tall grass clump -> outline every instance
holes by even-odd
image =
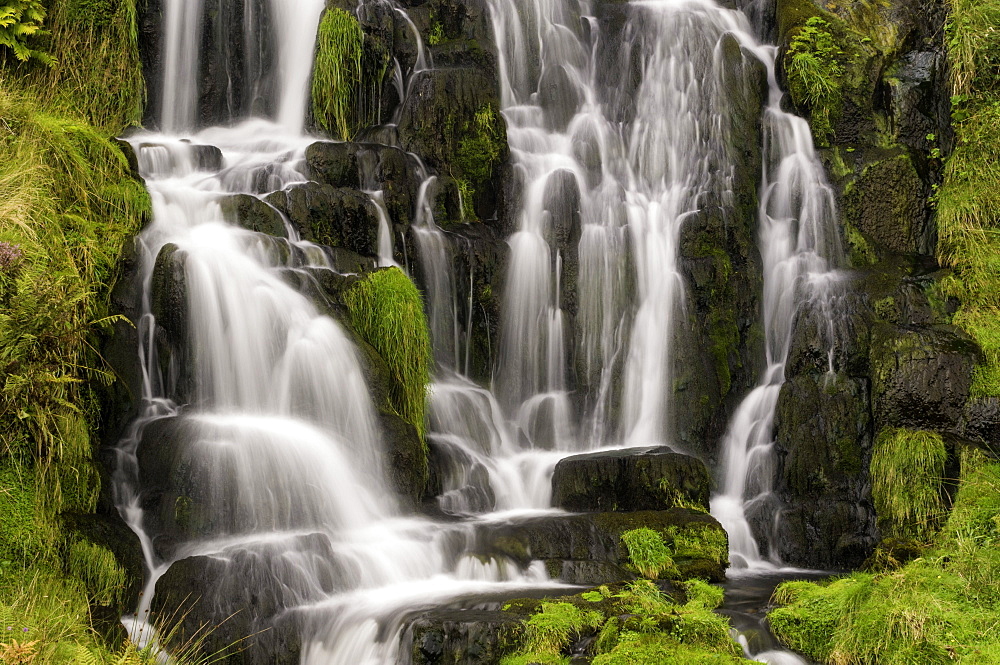
[[[339,8],[331,8],[324,13],[319,26],[312,84],[312,111],[315,122],[334,137],[343,140],[349,140],[359,128],[359,107],[363,75],[362,61],[364,46],[364,33],[357,19],[349,13]]]
[[[930,547],[923,556],[898,569],[877,574],[858,573],[826,583],[792,582],[779,586],[773,600],[784,607],[773,610],[768,619],[773,630],[783,642],[818,661],[838,665],[873,663],[896,665],[962,663],[993,663],[1000,652],[1000,593],[995,582],[1000,571],[1000,465],[985,463],[964,474],[954,507],[942,529],[929,541]]]
[[[926,538],[934,530],[945,510],[942,495],[942,484],[947,456],[945,444],[941,436],[933,432],[888,428],[879,433],[874,446],[870,467],[872,494],[881,529],[884,535],[900,538]]]
[[[386,362],[394,380],[389,396],[391,408],[402,418],[416,427],[421,437],[425,434],[426,424],[425,410],[431,360],[431,344],[421,294],[411,280],[398,268],[393,267],[376,271],[350,288],[344,298],[354,327],[363,338],[374,347]]]
[[[984,362],[976,371],[972,388],[974,397],[1000,396],[1000,236],[1000,188],[995,187],[1000,178],[1000,57],[1000,3],[996,0],[950,0],[950,14],[946,27],[947,50],[952,77],[952,103],[956,145],[946,162],[943,183],[938,194],[938,259],[954,271],[943,283],[945,294],[957,296],[962,305],[952,322],[968,330],[984,351]]]
[[[640,574],[648,579],[655,580],[664,575],[676,575],[677,573],[671,553],[660,533],[647,527],[629,530],[622,533],[621,539],[627,550],[632,567]]]

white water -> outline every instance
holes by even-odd
[[[448,261],[447,240],[430,212],[431,175],[423,179],[413,227],[428,284],[429,312],[438,370],[430,399],[432,440],[452,461],[439,504],[447,512],[493,521],[549,510],[551,469],[565,454],[615,445],[675,445],[672,404],[677,335],[685,334],[687,286],[679,266],[678,247],[682,226],[706,206],[725,204],[731,188],[729,106],[722,40],[732,35],[768,67],[772,93],[766,115],[765,175],[761,190],[760,241],[765,266],[764,313],[768,371],[737,411],[726,437],[723,492],[713,499],[713,511],[730,531],[734,562],[765,567],[745,514],[769,498],[771,427],[794,315],[804,302],[822,303],[833,280],[832,204],[805,122],[781,112],[773,71],[774,50],[758,45],[744,16],[704,0],[660,0],[631,3],[621,50],[637,52],[635,84],[609,89],[604,37],[588,3],[575,0],[491,0],[503,105],[522,202],[513,236],[495,395],[467,380],[469,341],[459,333],[456,279]],[[341,329],[282,279],[285,270],[331,269],[321,252],[291,235],[286,248],[223,221],[218,199],[230,192],[266,193],[303,181],[304,121],[314,32],[324,3],[319,0],[272,0],[280,91],[275,118],[195,132],[198,1],[167,1],[166,48],[164,134],[134,138],[154,202],[154,221],[143,236],[146,303],[141,330],[146,410],[123,447],[118,486],[121,511],[139,534],[152,576],[139,615],[143,619],[156,581],[176,559],[200,554],[230,558],[239,550],[267,556],[278,545],[293,564],[283,568],[284,606],[303,619],[305,663],[393,663],[406,616],[454,597],[547,580],[538,567],[522,571],[505,561],[469,558],[471,526],[404,516],[382,474],[379,434],[355,352]],[[199,470],[198,481],[214,490],[195,497],[217,521],[213,534],[196,533],[161,555],[140,506],[136,454],[147,428],[166,418],[179,422],[176,465]],[[176,366],[160,372],[150,291],[153,262],[168,242],[183,252],[190,326],[188,378]],[[569,181],[579,190],[580,239],[574,246],[556,244],[554,185]],[[379,191],[365,185],[380,214],[379,265],[394,265],[392,229]],[[578,265],[576,326],[571,329],[563,296],[564,268],[575,248]],[[188,141],[221,147],[225,166],[217,173],[196,169]],[[582,409],[570,396],[573,358],[591,393]],[[397,83],[403,95],[428,60],[421,43],[410,80]],[[304,548],[305,536],[321,538],[332,557]],[[618,52],[612,65],[628,71],[633,61]]]
[[[833,302],[841,275],[837,272],[841,251],[837,234],[834,196],[816,154],[809,125],[804,120],[781,110],[782,94],[776,80],[772,48],[756,48],[762,61],[768,68],[770,99],[765,113],[764,178],[760,195],[759,238],[764,270],[763,317],[765,336],[766,368],[757,387],[738,405],[722,443],[721,490],[711,501],[711,511],[730,534],[731,563],[734,568],[771,569],[780,564],[773,537],[764,543],[765,555],[748,522],[748,515],[764,526],[766,536],[771,537],[780,517],[780,507],[772,492],[775,471],[773,422],[798,310],[809,306],[826,318],[832,331]],[[827,341],[833,347],[832,333]]]
[[[314,140],[302,133],[316,28],[323,0],[273,0],[278,61],[275,79],[280,82],[276,117],[190,132],[196,116],[197,49],[190,48],[190,18],[201,13],[197,2],[167,1],[165,90],[174,102],[162,120],[169,133],[139,135],[132,138],[153,202],[153,220],[141,236],[143,294],[139,355],[144,378],[143,412],[120,447],[115,486],[119,510],[141,539],[149,576],[141,607],[125,622],[137,642],[155,639],[147,620],[157,581],[180,558],[203,555],[219,561],[257,560],[265,565],[253,575],[275,576],[281,609],[297,617],[303,633],[302,663],[382,664],[395,661],[400,636],[374,640],[372,625],[398,633],[408,612],[455,597],[547,581],[540,563],[524,571],[503,560],[470,558],[474,524],[443,525],[404,515],[383,474],[381,438],[358,356],[343,329],[285,280],[290,273],[333,269],[320,249],[298,239],[291,225],[287,242],[243,230],[223,218],[220,200],[230,193],[262,194],[303,182],[304,149]],[[140,460],[151,457],[168,466],[167,496],[184,495],[210,528],[163,521],[162,511],[146,514]],[[171,251],[185,287],[180,302],[171,301],[172,312],[188,323],[168,358],[153,312],[164,287],[153,277],[157,258]],[[222,149],[222,169],[202,169],[195,158],[200,145]],[[383,263],[391,263],[391,237],[380,242]]]

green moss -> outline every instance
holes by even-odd
[[[24,565],[33,561],[52,547],[51,538],[47,538],[40,528],[37,515],[38,489],[31,471],[12,467],[0,468],[0,560],[9,565],[13,563]]]
[[[845,232],[851,265],[855,267],[863,267],[873,265],[877,262],[877,256],[874,250],[860,231],[851,224],[845,225]]]
[[[520,665],[530,663],[562,663],[567,661],[561,654],[570,644],[571,640],[579,637],[584,631],[593,630],[600,626],[604,618],[599,612],[581,610],[572,604],[565,602],[542,602],[539,611],[531,616],[525,625],[522,645],[516,653],[507,656],[501,661],[501,665]]]
[[[121,600],[127,584],[127,574],[110,550],[97,544],[81,540],[75,540],[70,544],[67,560],[69,573],[83,582],[87,591],[89,601],[94,604],[109,606],[116,606]]]
[[[804,24],[793,36],[784,59],[789,91],[795,104],[800,108],[808,108],[811,112],[811,123],[817,137],[825,137],[833,133],[832,123],[839,117],[843,103],[843,80],[846,70],[845,61],[848,56],[840,47],[831,32],[829,22],[817,15],[807,19]]]
[[[375,271],[347,291],[344,298],[355,329],[385,359],[394,380],[389,395],[389,407],[405,420],[415,426],[422,438],[426,430],[425,409],[431,359],[431,350],[428,328],[421,295],[411,280],[399,269],[394,267]]]
[[[315,122],[334,137],[348,141],[360,127],[357,106],[363,75],[362,65],[364,33],[357,19],[349,13],[339,8],[330,8],[323,14],[318,31],[317,47],[312,84],[312,111]]]
[[[1000,189],[995,186],[1000,177],[1000,163],[996,158],[1000,143],[1000,39],[995,27],[1000,19],[1000,3],[995,0],[949,0],[950,12],[946,28],[946,39],[952,79],[952,102],[956,147],[945,163],[944,181],[938,192],[938,256],[942,263],[953,268],[953,275],[942,282],[946,296],[957,296],[962,305],[953,322],[967,329],[984,351],[983,363],[974,377],[973,392],[974,396],[1000,396],[1000,282]]]
[[[456,136],[460,137],[456,148],[452,165],[462,201],[462,212],[466,222],[477,219],[473,203],[477,190],[494,176],[507,150],[506,135],[502,118],[499,113],[490,103],[479,108],[470,120],[455,128]]]
[[[654,580],[665,574],[674,577],[678,575],[670,551],[667,547],[661,534],[655,530],[646,527],[625,531],[620,537],[627,549],[632,568],[645,577]]]
[[[871,464],[872,494],[881,530],[887,535],[898,537],[925,537],[934,530],[944,511],[941,486],[947,457],[946,447],[940,435],[930,432],[890,428],[880,432],[873,449]]]
[[[995,582],[1000,570],[1000,465],[984,463],[963,476],[954,509],[929,550],[900,569],[878,574],[857,573],[831,582],[816,584],[805,582],[786,583],[775,592],[775,602],[786,606],[771,612],[768,619],[775,634],[788,645],[823,663],[878,663],[888,665],[964,663],[988,663],[996,655],[1000,637],[1000,591]]]

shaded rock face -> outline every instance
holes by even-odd
[[[427,613],[410,624],[411,656],[413,665],[463,665],[469,663],[490,663],[499,662],[502,656],[506,654],[516,635],[522,632],[523,619],[501,611],[467,610],[458,611],[438,610]]]
[[[545,563],[550,575],[563,581],[578,584],[595,585],[636,578],[636,574],[625,568],[629,564],[628,551],[620,538],[624,532],[639,528],[649,528],[664,534],[669,548],[675,533],[696,540],[726,540],[725,532],[716,520],[706,513],[688,509],[674,508],[666,511],[607,512],[531,518],[503,524],[481,525],[478,535],[480,553],[492,556],[503,556],[525,565],[536,559]],[[691,556],[675,556],[674,561],[681,579],[696,577],[718,582],[724,581],[727,551],[721,552],[722,561],[707,549],[690,552]]]
[[[708,510],[710,479],[708,471],[701,461],[689,456],[675,453],[666,447],[653,447],[571,456],[560,461],[556,466],[552,480],[553,492],[552,506],[571,511],[628,511],[661,510],[678,505],[693,505]]]
[[[223,124],[254,114],[266,114],[274,111],[273,104],[276,81],[269,65],[276,62],[275,43],[268,27],[275,24],[270,16],[270,0],[205,0],[199,35],[201,57],[199,63],[197,91],[197,119],[199,126]],[[164,0],[146,0],[140,7],[138,40],[147,93],[145,125],[152,128],[158,125],[162,99],[161,83],[164,75],[164,43],[162,29],[165,11]],[[247,34],[254,35],[254,41],[248,41]]]

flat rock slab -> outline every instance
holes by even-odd
[[[552,481],[554,506],[573,512],[586,512],[664,510],[674,507],[698,507],[707,511],[710,492],[710,475],[704,463],[692,456],[676,453],[666,446],[617,450],[567,457],[556,465]]]
[[[545,562],[550,575],[571,583],[591,585],[634,579],[635,575],[624,567],[629,564],[628,550],[620,539],[625,531],[645,527],[659,532],[671,550],[680,579],[697,577],[717,582],[723,581],[728,563],[728,541],[722,526],[709,514],[690,509],[674,508],[669,510],[622,513],[614,512],[556,515],[533,517],[507,523],[481,525],[477,536],[479,553],[488,556],[505,556],[523,565],[539,560]]]

